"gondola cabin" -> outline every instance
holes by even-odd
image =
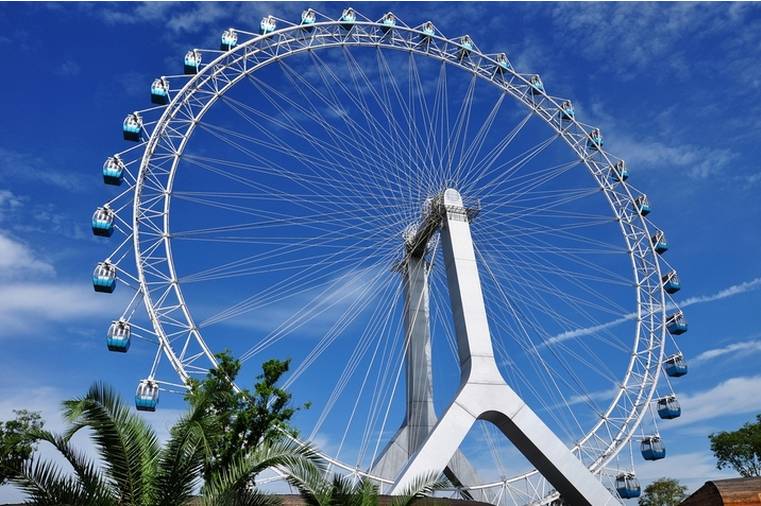
[[[157,383],[151,379],[140,380],[135,395],[135,403],[137,411],[143,411],[154,412],[157,406],[159,395],[159,388]]]
[[[154,80],[151,86],[150,92],[151,94],[151,102],[155,104],[164,105],[169,104],[169,83],[165,78],[161,77]]]
[[[561,103],[560,109],[560,113],[561,119],[569,121],[574,119],[575,115],[575,110],[571,101],[570,100],[566,100]]]
[[[459,54],[460,58],[464,58],[469,56],[471,52],[474,48],[474,44],[472,39],[469,35],[465,35],[459,38],[460,49]]]
[[[501,73],[511,70],[511,65],[506,54],[507,53],[498,53],[495,58],[496,66],[496,70]]]
[[[221,36],[220,45],[220,50],[224,51],[228,51],[234,48],[238,43],[238,33],[232,28],[228,28],[222,32]]]
[[[619,160],[615,165],[611,167],[611,177],[615,180],[621,182],[626,181],[629,177],[629,173],[628,168],[624,160]]]
[[[131,329],[131,325],[126,320],[120,319],[119,320],[113,321],[107,332],[107,347],[109,351],[124,353],[126,353],[130,347]]]
[[[636,208],[640,215],[643,216],[650,214],[651,210],[651,206],[648,199],[646,195],[643,194],[635,198],[635,202]]]
[[[667,317],[666,322],[666,327],[670,334],[675,335],[680,335],[685,333],[688,329],[688,323],[686,318],[682,312],[679,311]]]
[[[97,208],[92,217],[91,223],[92,231],[95,236],[110,237],[113,235],[115,214],[113,210],[106,204],[105,206]]]
[[[666,454],[665,446],[661,438],[657,434],[652,436],[647,436],[641,440],[640,448],[642,456],[645,460],[652,461],[659,460],[665,458]]]
[[[313,9],[310,8],[302,12],[301,17],[301,27],[305,30],[309,31],[312,30],[317,18],[316,13]]]
[[[340,20],[342,27],[347,30],[351,30],[351,29],[356,21],[356,12],[351,8],[347,8],[343,10]]]
[[[260,34],[265,35],[274,31],[277,27],[277,23],[276,19],[272,16],[266,16],[261,20],[260,25]]]
[[[198,73],[200,69],[200,65],[202,60],[202,56],[200,52],[194,49],[187,52],[184,58],[184,74],[189,75],[193,75]]]
[[[678,292],[681,288],[681,284],[678,276],[676,271],[672,271],[662,277],[662,281],[664,289],[667,293],[672,294]]]
[[[126,168],[119,155],[115,155],[108,158],[104,163],[102,172],[103,174],[104,183],[106,184],[118,186],[122,184],[125,168]]]
[[[658,414],[661,419],[673,419],[678,418],[681,414],[681,407],[675,395],[670,395],[657,400],[656,405]]]
[[[536,75],[532,75],[529,81],[530,87],[530,91],[532,95],[541,95],[544,91],[544,86],[540,76]]]
[[[603,147],[604,141],[601,132],[598,128],[594,128],[589,134],[587,141],[587,148],[591,150],[598,151]]]
[[[421,30],[423,35],[421,36],[426,40],[428,40],[435,35],[435,27],[432,21],[427,21],[422,25]]]
[[[131,141],[139,141],[141,137],[141,133],[143,128],[143,123],[142,118],[139,113],[135,112],[126,116],[123,122],[123,139]]]
[[[111,293],[115,290],[117,275],[116,266],[108,261],[104,261],[97,264],[92,276],[93,287],[96,292],[107,293]]]
[[[381,26],[384,33],[389,31],[393,29],[396,25],[397,21],[396,16],[391,12],[387,12],[381,19]]]
[[[651,241],[656,252],[656,253],[661,254],[665,253],[669,248],[669,244],[667,240],[663,231],[659,231],[651,237]]]
[[[681,353],[677,353],[665,359],[663,365],[664,369],[666,373],[669,377],[680,377],[686,375],[688,372],[688,367],[686,361]]]
[[[639,497],[641,493],[641,488],[639,482],[634,473],[629,472],[625,473],[622,473],[616,476],[615,485],[618,495],[623,499],[630,499]]]

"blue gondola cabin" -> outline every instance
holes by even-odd
[[[652,461],[659,460],[665,458],[666,454],[665,446],[659,435],[646,436],[641,442],[640,448],[642,456],[645,460]]]
[[[143,411],[154,412],[157,406],[159,395],[159,388],[157,383],[149,378],[144,380],[141,380],[137,388],[135,396],[135,403],[137,411]]]
[[[265,35],[275,31],[276,27],[277,27],[277,23],[276,19],[272,16],[266,16],[261,20],[260,25],[260,34]]]
[[[624,160],[619,160],[615,165],[611,167],[611,178],[619,182],[625,182],[629,177],[629,171]]]
[[[102,171],[105,185],[106,184],[118,186],[122,184],[125,168],[125,166],[118,154],[108,158],[104,163]]]
[[[423,24],[421,28],[422,34],[422,38],[427,41],[428,40],[435,35],[435,29],[434,25],[432,21],[428,21]]]
[[[115,290],[117,275],[116,266],[109,261],[105,261],[97,264],[97,265],[93,272],[92,279],[94,289],[96,292],[107,293],[111,293]]]
[[[681,353],[677,353],[665,359],[663,366],[666,373],[669,377],[680,377],[686,375],[688,372],[688,366]]]
[[[688,330],[688,323],[686,318],[682,312],[679,311],[671,315],[666,318],[666,327],[670,334],[675,335],[680,335],[684,333]]]
[[[635,198],[635,202],[636,208],[639,214],[643,216],[650,214],[651,210],[651,206],[648,199],[646,195],[643,194]]]
[[[676,271],[672,271],[662,277],[662,281],[664,289],[667,293],[672,294],[677,293],[681,288],[680,281]]]
[[[151,86],[150,92],[151,94],[151,102],[155,104],[164,105],[169,104],[169,84],[167,80],[163,77],[154,80]]]
[[[143,128],[143,123],[142,118],[139,113],[135,112],[126,116],[123,122],[123,139],[136,142],[141,139],[141,135]]]
[[[346,30],[351,30],[351,29],[356,21],[356,13],[352,8],[348,8],[343,11],[340,19],[342,27]]]
[[[301,17],[301,25],[302,29],[308,31],[312,30],[317,18],[316,13],[313,9],[310,8],[302,12]]]
[[[221,36],[220,45],[220,50],[224,51],[228,51],[232,49],[237,46],[238,40],[238,33],[232,28],[228,28],[222,32]]]
[[[391,12],[387,12],[381,19],[381,25],[383,32],[387,32],[393,29],[396,25],[397,21],[395,15]]]
[[[110,237],[113,235],[115,214],[113,210],[106,204],[105,206],[97,208],[92,217],[91,223],[92,231],[95,236]]]
[[[594,151],[598,151],[603,147],[604,141],[600,129],[596,128],[589,133],[587,141],[587,148]]]
[[[131,335],[131,325],[126,320],[120,319],[119,320],[113,321],[108,330],[106,338],[108,351],[125,353],[129,350]]]
[[[194,49],[187,52],[184,58],[184,74],[189,75],[193,75],[198,73],[200,69],[200,65],[202,60],[202,56],[200,52]]]
[[[530,79],[529,84],[530,84],[529,88],[532,95],[541,95],[544,91],[544,86],[540,76],[536,75],[532,75]]]
[[[673,419],[678,418],[681,414],[681,408],[676,396],[672,395],[658,399],[656,405],[658,414],[661,419]]]
[[[561,103],[560,110],[560,115],[562,120],[570,121],[574,119],[575,115],[575,111],[571,101],[567,100]]]
[[[651,237],[651,241],[653,245],[654,249],[656,253],[661,254],[665,253],[669,248],[669,244],[667,240],[663,231],[659,231]]]
[[[641,488],[639,482],[634,473],[629,472],[620,474],[616,477],[615,484],[616,490],[619,496],[623,499],[630,499],[639,497],[641,493]]]
[[[474,44],[472,39],[469,35],[465,35],[459,38],[459,43],[460,45],[459,56],[461,59],[469,56],[471,52],[474,48]]]
[[[506,54],[507,53],[500,53],[495,56],[496,68],[497,72],[501,74],[512,69],[511,65]]]

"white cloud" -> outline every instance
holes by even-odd
[[[40,259],[24,244],[11,238],[1,230],[0,233],[0,278],[11,278],[28,277],[35,274],[42,274],[51,275],[55,272],[52,265]],[[0,300],[3,300],[5,306],[5,299],[0,296]],[[8,299],[8,303],[13,302]]]
[[[716,468],[713,456],[707,452],[694,452],[678,454],[671,454],[667,445],[667,458],[652,462],[647,462],[637,467],[637,475],[640,480],[643,489],[651,482],[659,478],[666,477],[676,479],[686,486],[688,495],[693,492],[707,481],[712,480],[733,477],[733,472],[726,470],[720,471]]]
[[[752,353],[761,352],[761,340],[752,340],[750,341],[746,341],[734,343],[728,345],[720,348],[716,348],[704,351],[694,358],[690,359],[690,365],[698,364],[703,362],[707,362],[720,357],[731,354],[736,356],[741,356],[744,358]],[[734,354],[742,353],[742,355],[736,355]]]
[[[672,310],[678,307],[682,309],[697,304],[707,303],[724,299],[737,295],[753,291],[761,287],[761,278],[755,278],[751,280],[733,285],[712,294],[707,295],[690,297],[674,305],[667,305],[667,310]],[[551,345],[571,339],[588,335],[592,335],[596,333],[616,326],[636,318],[636,314],[630,313],[617,319],[608,322],[586,327],[566,331],[549,338],[543,342],[543,345]]]
[[[758,399],[758,395],[761,390],[761,376],[731,378],[705,391],[692,394],[683,394],[679,396],[679,401],[682,408],[682,414],[678,419],[672,420],[660,427],[664,431],[690,424],[725,416],[729,414],[734,415],[749,413],[757,413],[761,411],[761,405]]]
[[[46,183],[70,191],[80,191],[87,186],[83,184],[82,178],[71,171],[66,170],[57,162],[53,165],[49,162],[37,156],[10,150],[0,147],[0,181],[17,180],[32,181],[36,183]],[[46,174],[44,178],[38,177],[42,173]]]

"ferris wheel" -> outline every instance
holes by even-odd
[[[267,15],[256,33],[234,28],[223,31],[219,48],[188,50],[181,74],[157,77],[150,86],[151,107],[126,115],[122,136],[134,145],[106,159],[102,178],[115,192],[92,216],[92,232],[117,242],[113,252],[94,269],[94,290],[111,294],[119,283],[132,292],[129,304],[107,331],[108,350],[126,353],[132,344],[156,351],[146,378],[139,382],[135,399],[138,410],[155,411],[160,391],[178,391],[217,364],[216,353],[230,349],[252,378],[263,358],[290,357],[294,365],[284,385],[296,398],[312,400],[313,408],[296,416],[302,439],[316,445],[335,471],[374,480],[384,492],[394,492],[417,471],[443,470],[455,493],[499,504],[546,504],[600,487],[625,500],[640,495],[635,467],[666,457],[658,424],[682,414],[670,380],[687,374],[687,366],[673,338],[687,331],[687,320],[671,296],[681,288],[678,275],[663,256],[670,244],[652,220],[649,198],[630,183],[626,162],[608,152],[600,129],[580,122],[570,100],[552,95],[540,76],[515,70],[506,53],[484,53],[468,34],[449,39],[430,21],[411,27],[390,12],[374,21],[347,7],[336,20],[309,8],[294,22]]]

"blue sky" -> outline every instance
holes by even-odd
[[[761,411],[761,377],[756,366],[761,355],[761,283],[760,236],[761,136],[761,8],[754,4],[561,4],[357,3],[352,5],[373,20],[390,9],[412,26],[431,18],[445,35],[469,33],[486,52],[507,51],[516,69],[540,73],[553,94],[573,98],[579,118],[603,128],[608,148],[628,161],[637,187],[648,194],[655,207],[654,219],[667,233],[672,246],[667,260],[678,268],[684,287],[677,297],[690,318],[690,331],[678,340],[691,366],[690,374],[674,384],[683,402],[683,418],[660,428],[669,445],[669,458],[651,465],[638,460],[637,471],[644,481],[663,475],[679,478],[692,487],[724,474],[715,469],[705,434],[738,426]],[[259,3],[135,4],[7,4],[0,15],[0,43],[9,77],[0,83],[0,100],[5,119],[0,125],[0,301],[0,418],[9,417],[10,410],[25,407],[42,410],[55,428],[61,424],[54,416],[60,401],[84,391],[95,379],[107,381],[131,398],[136,380],[146,374],[153,352],[137,345],[127,356],[106,353],[102,337],[107,325],[127,302],[126,289],[109,298],[93,294],[89,281],[92,266],[106,254],[109,245],[89,234],[89,215],[108,195],[99,174],[104,157],[125,147],[119,132],[124,113],[148,106],[147,89],[154,76],[175,73],[187,48],[217,46],[220,31],[230,25],[255,31],[263,14],[295,20],[308,5],[336,16],[345,4]],[[148,418],[163,432],[182,406],[178,398],[165,395],[162,411]],[[319,396],[304,387],[299,401]],[[15,497],[7,487],[0,490],[0,499]],[[187,225],[204,217],[189,211]],[[272,349],[276,357],[288,353],[288,347]]]

